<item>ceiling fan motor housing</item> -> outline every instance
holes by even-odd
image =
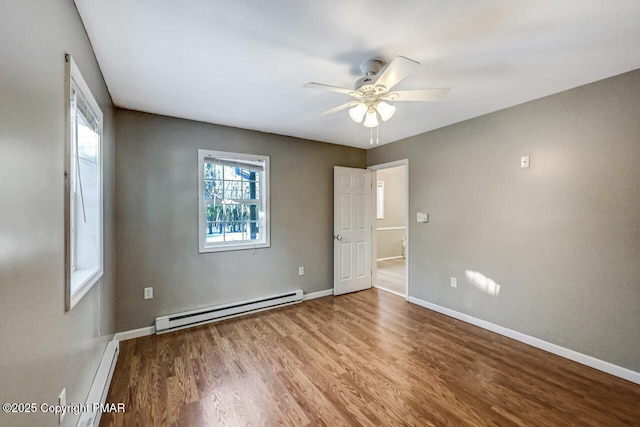
[[[354,85],[356,90],[367,90],[370,85],[372,89],[375,82],[375,76],[364,76],[357,80]]]
[[[375,59],[369,59],[362,63],[360,67],[361,70],[365,76],[373,76],[377,74],[380,70],[384,64],[381,60]]]
[[[355,84],[355,90],[359,93],[361,100],[366,101],[373,101],[386,92],[386,88],[384,86],[376,85],[377,80],[376,76],[366,76],[357,80]]]
[[[355,89],[362,95],[374,96],[385,90],[374,85],[377,80],[377,76],[384,64],[381,60],[375,59],[369,59],[361,64],[360,68],[364,75],[364,76],[357,80],[355,84]]]

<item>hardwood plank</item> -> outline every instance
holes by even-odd
[[[394,259],[381,261],[377,261],[377,281],[376,286],[381,289],[392,291],[405,296],[406,290],[406,259],[402,258],[397,259]]]
[[[107,401],[126,404],[126,413],[103,413],[101,426],[349,426],[502,426],[506,425],[535,426],[640,426],[640,386],[578,364],[493,333],[411,304],[396,295],[374,289],[351,294],[312,300],[297,305],[163,335],[144,337],[121,343],[121,351]]]

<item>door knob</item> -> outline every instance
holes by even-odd
[[[336,239],[339,241],[343,240],[342,239],[342,236],[340,235],[336,235],[335,238]]]

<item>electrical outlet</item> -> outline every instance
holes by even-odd
[[[147,287],[145,288],[144,289],[144,299],[153,299],[153,287]]]
[[[66,388],[63,388],[59,396],[58,397],[58,405],[60,408],[64,408],[66,409]],[[65,411],[61,411],[58,416],[58,424],[61,424],[65,416],[66,412],[66,410]]]
[[[304,274],[304,267],[302,266],[300,266],[298,270],[298,272],[299,276],[303,276]]]
[[[457,278],[455,277],[451,277],[451,279],[450,284],[452,288],[457,288]]]

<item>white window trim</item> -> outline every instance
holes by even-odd
[[[104,274],[104,265],[103,182],[103,114],[80,71],[70,55],[66,53],[65,58],[65,156],[64,160],[65,180],[65,219],[65,307],[67,311],[71,310],[92,288]],[[100,136],[98,158],[99,171],[98,176],[99,182],[97,220],[98,224],[98,233],[100,241],[98,259],[98,268],[94,270],[80,270],[72,271],[71,264],[71,208],[70,204],[71,196],[69,171],[71,166],[71,149],[72,133],[70,104],[72,95],[72,84],[75,84],[76,89],[80,92],[96,116],[99,122]]]
[[[228,251],[266,248],[270,247],[270,160],[269,156],[219,151],[204,149],[198,149],[198,191],[197,195],[198,203],[198,230],[199,252],[204,253]],[[228,242],[212,244],[206,242],[206,205],[203,197],[204,191],[204,170],[205,158],[214,157],[235,158],[241,161],[264,161],[264,177],[262,191],[265,215],[264,228],[263,232],[265,237],[264,242]]]

